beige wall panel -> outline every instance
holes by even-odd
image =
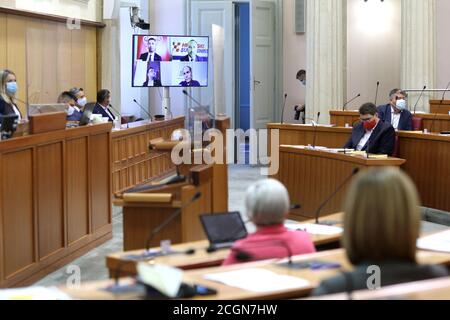
[[[0,69],[3,69],[7,67],[7,42],[6,23],[6,15],[4,14],[0,14]]]
[[[22,17],[9,15],[7,17],[7,40],[8,44],[7,49],[7,67],[13,71],[16,75],[19,88],[17,98],[26,102],[27,100],[26,75],[27,77],[26,68],[26,46],[25,39],[27,24],[27,19]],[[21,102],[17,103],[23,115],[26,111],[25,105]]]
[[[70,88],[72,83],[71,78],[71,70],[72,72],[71,63],[71,49],[72,51],[71,40],[72,36],[71,31],[67,29],[66,25],[62,24],[58,24],[57,27],[57,84],[58,92],[66,91]]]
[[[26,35],[25,39],[26,43],[27,78],[28,98],[28,104],[39,103],[42,90],[43,81],[44,57],[43,49],[45,45],[43,42],[43,34],[42,21],[35,19],[30,19],[27,24]]]
[[[85,70],[85,92],[89,101],[95,101],[97,90],[98,92],[97,81],[97,30],[94,28],[83,28],[85,35]]]
[[[57,82],[57,49],[58,43],[54,40],[57,39],[57,29],[59,24],[55,22],[43,21],[43,36],[42,40],[43,54],[43,61],[41,62],[45,67],[42,71],[42,91],[40,97],[40,103],[52,103],[56,102],[59,94]]]
[[[71,67],[71,87],[79,87],[84,88],[86,76],[85,77],[86,70],[85,65],[85,52],[86,32],[84,28],[79,30],[75,30],[71,31]]]

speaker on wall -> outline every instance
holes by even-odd
[[[306,31],[306,0],[295,0],[295,32],[298,33],[305,33]]]

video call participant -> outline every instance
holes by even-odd
[[[287,190],[283,184],[276,180],[272,179],[265,179],[257,182],[249,187],[246,193],[245,203],[247,215],[256,226],[258,230],[246,238],[238,241],[234,244],[229,255],[222,265],[238,264],[236,263],[289,257],[291,255],[296,255],[312,253],[316,251],[313,243],[308,234],[302,231],[289,231],[284,225],[285,220],[289,214],[290,204],[289,196]]]
[[[161,56],[156,53],[156,39],[154,38],[150,38],[147,40],[148,52],[141,54],[140,59],[140,60],[150,62],[158,61],[162,61],[162,60]]]
[[[113,112],[109,109],[110,107],[110,102],[111,98],[110,91],[105,89],[101,89],[97,94],[97,102],[93,110],[93,114],[100,114],[103,116],[101,117],[109,118],[109,122],[113,122],[116,118]]]
[[[180,61],[185,61],[202,62],[207,61],[206,58],[198,56],[197,54],[198,52],[198,43],[194,40],[190,40],[188,44],[188,54],[180,59],[182,60]]]
[[[75,101],[76,97],[70,92],[62,92],[58,98],[58,103],[62,103],[66,104],[67,121],[80,121],[82,117],[83,113],[77,106]]]
[[[145,87],[160,87],[162,86],[161,82],[157,77],[157,75],[155,69],[152,67],[151,66],[148,70],[146,81],[143,85]]]
[[[399,89],[394,89],[389,93],[390,101],[387,105],[383,105],[378,107],[378,115],[381,120],[388,123],[391,123],[394,129],[404,131],[412,131],[412,115],[407,106],[407,93]]]
[[[11,71],[6,69],[4,70],[0,70],[0,115],[17,115],[20,122],[22,119],[22,115],[19,109],[16,104],[16,94],[18,90],[16,75]]]
[[[344,209],[344,230],[342,242],[349,260],[354,266],[354,271],[341,273],[334,277],[324,281],[313,291],[313,295],[324,295],[359,290],[378,289],[368,287],[368,283],[373,285],[373,281],[369,281],[374,272],[369,272],[369,266],[379,267],[379,285],[384,286],[448,276],[446,267],[434,265],[418,265],[416,258],[416,243],[419,235],[421,218],[418,193],[413,183],[407,175],[397,168],[373,168],[358,175],[353,182],[346,197]]]
[[[189,66],[185,66],[182,71],[183,75],[185,79],[184,81],[180,83],[180,86],[183,87],[199,87],[201,86],[199,82],[195,80],[193,80],[192,68]]]
[[[75,100],[78,107],[78,108],[82,110],[86,105],[88,101],[83,88],[75,88],[77,87],[70,89],[70,93],[74,95],[75,96]]]
[[[345,146],[345,148],[352,149],[359,151],[366,151],[373,154],[384,154],[392,156],[395,146],[395,130],[390,123],[384,122],[379,119],[377,115],[377,107],[372,103],[366,103],[360,107],[359,112],[362,123],[355,127],[349,140]]]

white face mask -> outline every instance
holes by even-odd
[[[403,100],[397,100],[396,104],[396,108],[400,110],[401,111],[402,111],[407,109],[407,105],[406,100],[402,99]]]
[[[78,105],[82,107],[86,107],[85,106],[87,103],[87,98],[85,97],[83,98],[81,98],[77,100]]]

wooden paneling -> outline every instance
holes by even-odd
[[[110,187],[111,181],[110,175],[111,171],[110,162],[110,139],[109,135],[101,135],[96,135],[91,137],[89,146],[90,154],[89,160],[90,166],[90,178],[91,192],[93,197],[91,205],[92,215],[92,232],[111,223],[112,209]]]
[[[55,103],[60,93],[76,86],[85,88],[89,100],[95,100],[97,89],[97,33],[95,27],[84,27],[79,30],[69,30],[65,23],[8,14],[0,14],[0,68],[7,68],[16,73],[19,87],[18,98],[31,104],[42,103]],[[25,106],[19,102],[19,107],[24,115],[26,113]]]
[[[7,15],[7,68],[11,70],[16,74],[18,87],[17,98],[26,102],[27,100],[27,69],[26,56],[27,52],[26,47],[26,40],[27,18],[13,16]],[[24,104],[18,101],[18,106],[24,116],[26,113],[26,108]]]
[[[3,234],[3,239],[0,239],[3,243],[4,251],[4,255],[1,259],[4,269],[4,279],[11,278],[17,273],[31,266],[35,261],[35,231],[33,197],[33,149],[26,149],[4,154],[3,153],[1,166],[2,170],[2,193],[1,197]]]
[[[111,160],[110,145],[111,124],[102,124],[21,137],[0,142],[0,287],[26,285],[34,282],[51,272],[106,241],[112,238],[111,211],[110,164]],[[93,228],[89,230],[90,220]]]
[[[112,164],[113,180],[113,191],[115,195],[125,190],[146,182],[153,178],[163,175],[167,173],[175,168],[170,158],[170,154],[164,152],[149,150],[149,144],[151,140],[159,138],[170,140],[173,131],[184,127],[184,117],[180,117],[172,120],[150,123],[143,123],[132,128],[116,131],[112,133],[112,154],[113,160]]]
[[[88,181],[88,140],[86,136],[81,138],[68,141],[66,145],[67,153],[66,164],[67,180],[66,184],[67,188],[67,208],[68,244],[70,245],[88,235],[89,233],[89,205],[88,198],[89,194]]]
[[[7,66],[7,26],[6,15],[0,13],[0,69],[5,69]]]
[[[59,250],[64,248],[64,216],[63,165],[63,147],[62,142],[37,147],[37,164],[36,168],[37,172],[38,215],[39,255],[40,261]]]
[[[449,115],[450,111],[450,100],[444,100],[441,104],[441,100],[430,100],[430,113],[433,114],[440,114]]]

